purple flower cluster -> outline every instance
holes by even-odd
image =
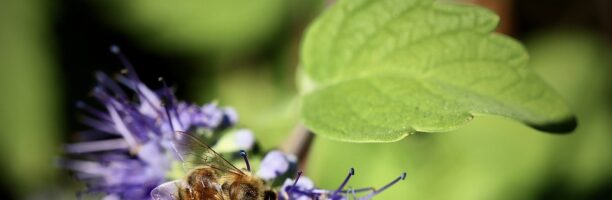
[[[355,171],[352,167],[345,179],[336,190],[328,190],[316,188],[312,180],[305,176],[302,176],[302,172],[298,172],[296,179],[286,178],[279,190],[278,200],[307,200],[316,199],[339,200],[353,199],[368,200],[400,181],[405,179],[407,173],[403,173],[398,177],[386,185],[378,189],[370,187],[355,189],[344,189],[351,177],[355,175]],[[284,154],[279,151],[270,151],[264,158],[257,173],[258,176],[269,181],[282,177],[282,175],[287,173],[290,165],[294,165],[296,161],[293,156]]]
[[[174,131],[203,130],[211,132],[233,125],[237,120],[237,116],[234,110],[230,108],[222,108],[213,103],[200,106],[176,100],[172,91],[164,85],[160,91],[154,91],[142,83],[128,61],[120,52],[118,47],[114,46],[110,50],[117,55],[127,68],[127,72],[112,79],[104,73],[96,73],[98,84],[93,90],[93,96],[102,105],[103,109],[99,109],[82,102],[77,103],[77,107],[83,110],[87,116],[82,117],[82,122],[93,129],[79,134],[84,141],[66,146],[67,158],[60,161],[59,165],[75,172],[75,176],[87,185],[86,193],[101,193],[105,195],[104,199],[150,199],[149,193],[154,188],[164,182],[173,162],[179,162],[173,151],[172,140],[174,136]],[[252,146],[243,141],[237,141],[242,146]],[[248,131],[240,134],[253,134]],[[251,139],[247,143],[252,143]]]

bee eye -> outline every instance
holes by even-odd
[[[230,187],[230,195],[231,199],[251,200],[255,200],[258,199],[259,195],[257,190],[256,189],[256,188],[249,184],[243,183],[240,183],[236,184],[232,184]]]
[[[264,200],[276,200],[277,198],[276,193],[274,191],[266,190],[264,193]]]

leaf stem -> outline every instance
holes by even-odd
[[[290,154],[297,156],[299,165],[298,168],[300,169],[304,169],[308,159],[309,150],[311,146],[314,139],[314,134],[303,125],[299,123],[294,129],[289,137],[281,144],[280,149],[282,151],[285,153]]]

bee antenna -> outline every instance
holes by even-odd
[[[302,174],[302,171],[298,171],[297,174],[297,175],[294,182],[292,186],[287,193],[290,194],[291,194],[294,189],[295,188],[298,181]]]
[[[353,175],[355,174],[354,170],[355,169],[351,167],[347,176],[343,182],[340,186],[334,193],[335,194],[336,194],[342,191],[345,186]]]
[[[247,169],[250,173],[251,170],[250,163],[249,163],[246,151],[242,150],[240,150],[240,154],[243,158],[246,164],[247,168]]]

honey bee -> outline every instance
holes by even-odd
[[[250,171],[250,166],[246,157],[246,153],[242,152],[241,153],[247,165],[247,170],[242,170],[237,168],[207,145],[192,135],[182,132],[176,132],[175,142],[173,146],[182,161],[187,174],[185,179],[166,183],[159,186],[151,191],[152,198],[156,200],[277,200],[277,193],[266,187],[265,182]]]

